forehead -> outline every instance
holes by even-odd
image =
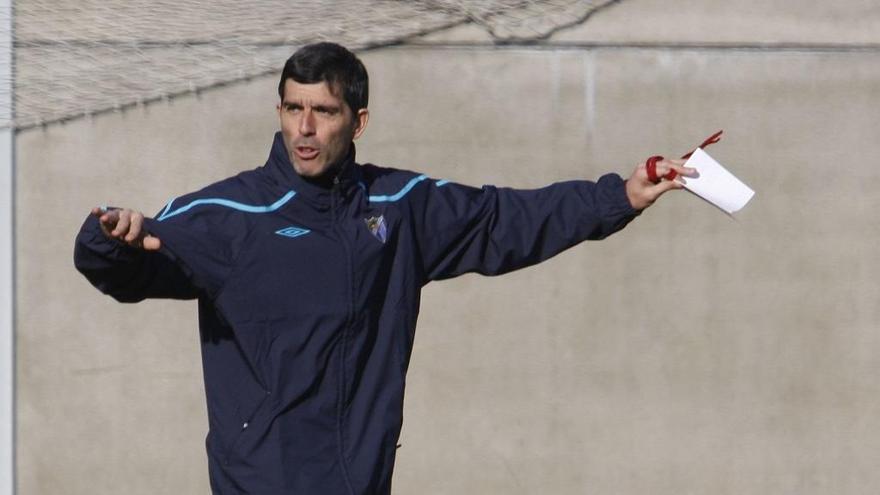
[[[325,81],[310,84],[300,83],[292,79],[285,80],[284,95],[284,102],[290,102],[295,101],[317,103],[324,105],[330,105],[343,106],[343,100],[332,91],[330,85]]]

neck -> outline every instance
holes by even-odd
[[[332,166],[320,175],[311,177],[302,176],[303,179],[309,183],[325,189],[329,189],[332,188],[334,179],[338,176],[340,176],[345,162],[343,161]]]
[[[306,182],[325,189],[331,189],[334,184],[334,179],[342,177],[345,173],[347,168],[353,160],[353,150],[354,146],[352,145],[344,158],[329,167],[320,175],[311,177],[301,176]]]

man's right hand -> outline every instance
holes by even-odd
[[[119,209],[104,209],[96,206],[90,213],[98,218],[101,228],[105,235],[133,247],[150,251],[160,250],[161,244],[160,239],[147,233],[143,228],[144,216],[141,212],[125,208]]]

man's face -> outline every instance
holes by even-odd
[[[307,84],[298,83],[292,79],[286,79],[283,99],[277,108],[279,113],[281,129],[288,154],[295,171],[302,176],[311,177],[319,176],[346,157],[351,142],[362,134],[367,122],[368,114],[366,109],[361,109],[355,114],[340,96],[335,95],[326,82]]]

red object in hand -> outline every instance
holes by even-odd
[[[646,162],[646,169],[648,180],[654,183],[659,183],[661,179],[657,176],[656,169],[656,165],[659,160],[663,160],[665,157],[657,155],[649,158]],[[667,176],[670,174],[666,174]]]
[[[656,169],[657,162],[665,158],[661,156],[651,156],[646,162],[646,171],[650,182],[659,183],[661,179],[657,176]],[[704,148],[709,145],[716,143],[720,141],[720,137],[724,130],[720,130],[702,142],[697,148]],[[677,176],[677,172],[671,168],[663,177],[663,179],[672,180]],[[687,159],[697,150],[695,149],[682,156],[681,159]]]

